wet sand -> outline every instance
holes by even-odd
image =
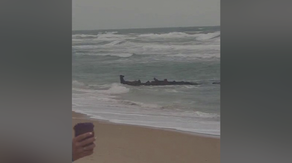
[[[72,127],[76,124],[82,122],[91,122],[95,125],[96,147],[94,154],[85,158],[76,161],[76,163],[220,163],[220,139],[218,138],[209,137],[174,131],[166,131],[168,130],[150,128],[131,125],[116,124],[104,121],[99,121],[78,113],[72,112]]]

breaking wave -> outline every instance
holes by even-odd
[[[111,32],[95,34],[76,34],[72,35],[72,38],[75,39],[91,39],[103,41],[110,41],[130,39],[176,39],[190,38],[194,38],[197,40],[201,40],[201,41],[210,39],[220,37],[220,31],[216,31],[218,32],[208,33],[190,33],[178,32],[174,32],[159,34],[152,33],[146,34],[135,34],[127,35],[117,34],[117,32]]]
[[[129,92],[130,90],[130,89],[126,87],[116,83],[113,83],[109,89],[104,91],[101,91],[104,93],[113,95],[118,94],[124,94]]]
[[[196,40],[201,40],[199,41],[207,40],[220,37],[220,32],[216,32],[214,33],[200,34],[196,34]]]
[[[216,37],[220,37],[220,32],[218,31],[219,32],[209,33],[203,33],[199,34],[197,33],[193,34],[181,32],[174,32],[162,34],[144,34],[137,36],[141,38],[156,39],[174,39],[191,38],[195,38],[197,40],[206,40],[211,39]]]

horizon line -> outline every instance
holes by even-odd
[[[115,28],[109,29],[81,29],[73,30],[72,28],[72,31],[87,31],[102,30],[129,30],[144,29],[151,29],[166,28],[187,28],[198,27],[196,28],[205,27],[220,27],[220,25],[211,25],[209,26],[190,26],[174,27],[149,27],[133,28],[119,28],[113,29]]]

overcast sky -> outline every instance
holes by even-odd
[[[220,25],[220,0],[73,0],[72,21],[73,30],[103,29],[113,29],[136,28],[166,27],[177,27],[200,26],[207,26]]]

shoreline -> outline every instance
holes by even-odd
[[[94,119],[84,114],[72,111],[72,128],[76,123],[87,122],[91,122],[95,125],[96,147],[93,155],[76,161],[76,163],[100,163],[104,162],[125,163],[182,163],[180,162],[187,163],[220,163],[220,138],[209,137],[203,135],[193,134],[163,129],[132,125],[114,123],[107,121]],[[74,132],[72,129],[72,135]]]
[[[193,132],[180,130],[176,129],[168,128],[157,127],[142,125],[138,125],[122,123],[116,123],[112,122],[109,120],[103,120],[91,117],[90,115],[82,113],[76,111],[72,111],[74,115],[75,114],[79,116],[77,117],[71,117],[74,118],[80,118],[80,117],[94,121],[99,121],[99,122],[115,124],[120,125],[135,126],[139,127],[146,128],[154,129],[167,131],[176,132],[184,134],[192,135],[197,136],[213,138],[220,139],[220,135],[214,135],[210,134],[200,133]]]

